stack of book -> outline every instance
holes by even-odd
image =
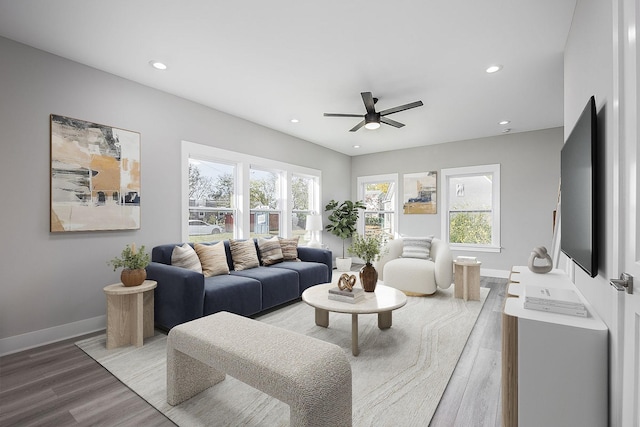
[[[540,286],[526,285],[524,288],[524,308],[542,311],[564,314],[582,317],[587,317],[587,309],[575,291],[571,289],[562,289]]]
[[[341,290],[337,287],[329,289],[328,298],[334,300],[350,303],[356,303],[364,300],[364,290],[361,288],[353,288],[352,291],[345,290]]]

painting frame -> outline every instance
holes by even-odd
[[[431,171],[427,172],[413,173],[403,175],[403,190],[404,194],[403,201],[403,208],[404,214],[437,214],[437,171]]]
[[[132,230],[140,229],[141,176],[140,171],[140,133],[111,126],[55,114],[50,114],[50,232],[55,233],[93,231]]]

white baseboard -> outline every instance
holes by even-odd
[[[508,279],[510,274],[510,271],[506,270],[488,269],[481,268],[481,276],[489,277],[502,278]]]
[[[106,315],[96,317],[92,318],[57,326],[10,337],[0,339],[0,356],[6,355],[74,337],[106,329]]]

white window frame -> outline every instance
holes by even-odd
[[[441,234],[444,241],[448,242],[452,250],[478,252],[501,252],[500,213],[500,164],[491,164],[489,165],[484,165],[465,167],[442,169],[440,189],[443,208],[441,216]],[[458,243],[453,243],[449,242],[449,182],[451,178],[455,178],[467,176],[481,175],[492,174],[492,241],[490,245],[485,245]]]
[[[262,165],[251,163],[249,166],[250,171],[255,170],[261,172],[271,173],[277,176],[276,190],[277,204],[278,207],[274,209],[271,208],[259,210],[262,211],[271,212],[279,214],[279,222],[278,229],[282,231],[285,219],[291,219],[291,213],[287,211],[286,201],[287,199],[285,195],[288,194],[287,184],[289,181],[289,173],[285,170],[271,168],[267,168]],[[255,208],[250,208],[249,210],[250,216],[252,211],[256,212]],[[257,222],[254,226],[254,234],[257,224]],[[258,217],[256,215],[255,220],[257,221]]]
[[[308,209],[300,212],[305,212],[309,215],[322,215],[322,212],[320,204],[320,178],[317,176],[292,172],[288,181],[290,185],[290,190],[288,194],[291,194],[291,198],[289,202],[289,211],[292,216],[293,214],[293,179],[297,177],[311,180],[308,198]],[[317,232],[305,231],[305,235],[301,235],[301,242],[308,243],[313,239],[312,234],[315,233],[317,241],[322,244],[322,232]],[[291,232],[293,236],[293,229]]]
[[[384,182],[394,182],[395,192],[396,190],[392,224],[394,237],[399,237],[398,228],[398,206],[399,202],[398,187],[399,174],[382,174],[380,175],[374,175],[357,177],[357,188],[358,200],[364,200],[364,184]],[[364,235],[365,229],[365,222],[364,215],[360,215],[359,217],[357,226],[359,233]]]
[[[320,200],[322,176],[322,171],[296,165],[222,149],[210,146],[182,140],[181,145],[181,233],[183,241],[188,241],[189,195],[189,157],[213,162],[233,164],[236,166],[235,188],[234,196],[237,215],[234,222],[234,238],[243,239],[250,238],[250,213],[249,186],[251,165],[257,169],[283,171],[284,179],[281,196],[283,198],[281,204],[281,237],[290,237],[292,233],[291,220],[291,212],[293,204],[291,193],[291,178],[292,174],[302,175],[317,178],[317,190],[314,194],[313,210],[320,212]]]

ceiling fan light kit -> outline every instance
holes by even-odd
[[[365,115],[365,123],[367,123],[363,126],[367,129],[372,130],[378,129],[380,126],[380,117],[378,113],[375,114],[369,114]]]
[[[351,129],[350,132],[354,132],[364,126],[367,129],[378,129],[382,123],[398,128],[404,127],[404,124],[385,117],[385,116],[409,109],[418,107],[423,105],[422,101],[418,101],[384,110],[379,112],[375,112],[375,103],[379,100],[373,97],[371,92],[362,92],[361,95],[367,112],[363,115],[336,113],[324,113],[324,117],[361,117],[364,119]]]

